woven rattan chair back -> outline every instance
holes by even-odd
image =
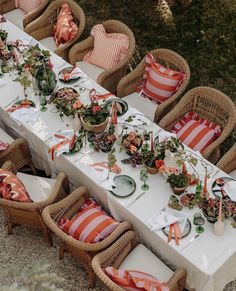
[[[221,135],[210,145],[202,152],[203,156],[213,163],[217,162],[220,156],[220,151],[219,147],[222,142],[227,138],[235,127],[236,123],[236,109],[235,105],[230,98],[223,93],[213,88],[207,87],[196,87],[185,94],[175,108],[160,121],[159,124],[162,128],[168,131],[171,131],[175,124],[182,119],[184,115],[188,112],[193,111],[199,114],[203,118],[207,120],[215,123],[221,127],[222,131]]]

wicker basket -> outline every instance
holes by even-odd
[[[107,116],[107,118],[103,123],[96,125],[92,125],[86,122],[85,121],[81,115],[81,121],[83,128],[87,131],[98,133],[103,132],[106,128],[108,124],[109,119]]]

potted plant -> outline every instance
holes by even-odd
[[[181,173],[176,174],[172,173],[174,174],[169,175],[167,179],[168,184],[169,183],[172,190],[174,194],[179,195],[183,193],[186,189],[188,185],[188,178],[185,174]]]
[[[161,158],[162,156],[158,150],[145,150],[145,145],[142,149],[143,158],[145,167],[147,168],[148,172],[148,173],[152,174],[156,174],[159,170],[159,169],[164,163]]]
[[[80,111],[81,122],[83,127],[86,131],[99,132],[103,132],[106,128],[108,124],[109,116],[109,110],[108,110],[106,105],[100,106],[97,102],[93,102],[87,106],[83,106]]]

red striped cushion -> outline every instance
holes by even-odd
[[[20,8],[26,12],[27,14],[29,13],[40,6],[42,2],[42,0],[15,0],[15,4],[16,8]]]
[[[205,148],[211,144],[221,134],[221,130],[220,126],[200,117],[197,113],[193,112],[189,112],[173,127],[172,132],[176,134],[179,140],[191,148],[197,151],[203,152]]]
[[[70,220],[64,218],[59,224],[59,226],[64,232],[78,240],[88,243],[96,243],[103,240],[107,237],[115,230],[119,223],[115,221],[112,217],[108,216],[105,212],[101,210],[99,205],[95,203],[89,203],[82,206],[80,211]]]
[[[139,93],[142,89],[142,93],[146,96],[160,103],[164,102],[166,100],[170,97],[177,91],[185,77],[184,73],[172,70],[165,67],[157,63],[153,55],[150,52],[146,57],[145,67],[143,75],[143,83],[136,89]]]
[[[146,273],[140,271],[132,270],[122,270],[116,269],[113,267],[106,267],[105,270],[106,273],[111,279],[114,282],[118,285],[125,290],[132,291],[138,291],[142,290],[153,291],[168,291],[170,290],[168,286],[164,283],[159,282],[155,277]]]
[[[97,24],[91,29],[91,34],[94,38],[94,49],[86,54],[83,59],[83,61],[93,64],[106,69],[112,68],[117,65],[120,61],[124,59],[128,52],[129,42],[128,36],[124,34],[116,33],[106,33],[105,29],[102,24]]]
[[[70,7],[67,3],[63,3],[62,7],[58,16],[57,22],[53,29],[53,34],[57,47],[58,47],[62,44],[69,42],[70,42],[74,39],[78,32],[78,27],[74,21],[73,20],[72,11],[71,13]]]

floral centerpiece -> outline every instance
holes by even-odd
[[[80,116],[82,125],[85,130],[90,131],[96,132],[100,132],[104,131],[108,124],[109,111],[106,105],[101,106],[97,103],[99,102],[90,102],[92,103],[86,106],[82,106],[79,111]]]
[[[150,174],[154,174],[158,172],[160,168],[160,167],[164,165],[163,156],[163,152],[158,150],[159,149],[149,149],[149,145],[147,144],[146,144],[142,147],[141,151],[143,156],[143,160],[145,165],[147,169]]]

